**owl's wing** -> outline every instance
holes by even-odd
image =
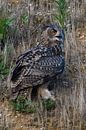
[[[31,68],[32,68],[34,63],[37,61],[43,56],[47,55],[48,52],[46,47],[39,45],[41,46],[37,46],[31,49],[30,49],[26,52],[20,55],[17,59],[16,64],[11,74],[11,81],[13,82],[17,82],[18,79],[22,79],[23,77],[23,72],[25,75],[26,70],[29,74],[31,70]]]
[[[45,81],[44,80],[44,79],[47,80],[45,79],[49,80],[49,78],[55,75],[59,75],[57,74],[62,73],[64,66],[64,58],[61,56],[55,56],[53,52],[54,52],[51,48],[47,48],[42,46],[38,46],[34,48],[33,48],[19,56],[17,60],[16,65],[12,72],[11,76],[11,80],[14,84],[16,86],[21,82],[22,82],[24,78],[28,77],[28,83],[29,81],[32,85],[36,85],[40,84]],[[55,48],[54,50],[56,50]],[[41,80],[41,83],[40,82]]]
[[[33,65],[30,72],[29,69],[27,70],[26,71],[24,75],[24,77],[27,77],[29,83],[30,83],[34,86],[40,85],[45,83],[51,80],[53,77],[58,75],[62,73],[64,69],[64,57],[60,56],[54,56],[52,57],[43,57],[39,59],[41,60],[36,61]]]

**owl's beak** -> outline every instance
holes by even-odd
[[[53,38],[49,38],[49,40],[56,43],[56,42],[59,43],[59,42],[63,44],[64,42],[64,41],[61,36],[56,36]]]
[[[64,31],[62,29],[61,31],[57,31],[56,35],[55,36],[58,42],[59,41],[61,42],[64,43],[65,37]]]
[[[63,36],[57,35],[59,36],[55,36],[57,41],[59,41],[63,43],[64,41],[62,37]]]

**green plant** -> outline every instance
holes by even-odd
[[[57,12],[55,16],[55,17],[58,21],[60,25],[64,28],[65,26],[66,19],[68,14],[67,9],[67,4],[66,0],[55,0]]]
[[[36,108],[34,103],[32,102],[30,101],[32,100],[29,100],[22,96],[19,96],[16,101],[11,101],[11,104],[14,110],[24,113],[35,113],[36,112]]]
[[[18,96],[17,100],[13,101],[10,101],[10,103],[13,108],[13,110],[23,113],[27,113],[25,114],[30,113],[35,113],[37,109],[38,106],[39,108],[39,104],[37,104],[28,99],[27,99],[23,96]],[[46,100],[42,100],[44,101],[42,103],[44,108],[48,110],[50,110],[54,109],[56,105],[55,101],[54,101],[50,99]]]
[[[23,24],[27,24],[28,22],[28,15],[21,15],[21,19],[23,23]]]
[[[7,32],[7,30],[8,26],[11,26],[14,20],[15,19],[5,18],[1,18],[0,21],[0,39],[2,39],[6,38]]]
[[[43,101],[43,106],[48,110],[54,109],[56,105],[55,101],[51,100],[52,99],[48,99]]]

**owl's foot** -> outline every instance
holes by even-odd
[[[50,99],[51,99],[55,101],[55,98],[51,95],[50,91],[46,88],[39,88],[38,95],[40,97],[43,99],[47,99],[45,100]]]

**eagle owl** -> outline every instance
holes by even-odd
[[[28,50],[22,54],[17,58],[16,64],[12,71],[10,80],[11,84],[11,89],[10,87],[12,99],[17,99],[18,95],[23,91],[26,89],[28,89],[28,93],[30,94],[31,98],[31,99],[36,98],[37,95],[38,99],[40,97],[43,99],[47,99],[49,98],[54,99],[54,97],[53,97],[48,89],[48,85],[49,81],[51,81],[58,75],[63,73],[65,61],[64,60],[63,49],[64,51],[64,32],[62,28],[56,24],[49,24],[43,28],[43,31],[41,35],[41,39],[38,44],[34,47]]]

